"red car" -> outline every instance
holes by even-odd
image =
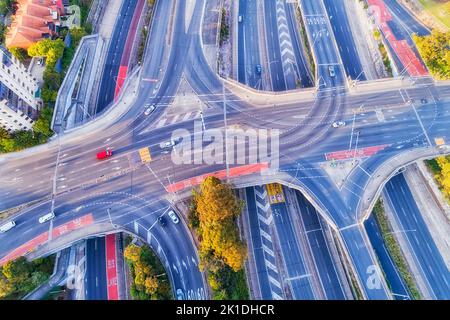
[[[97,154],[97,159],[101,160],[104,159],[105,159],[112,156],[113,153],[111,149],[110,148],[106,148],[106,149],[98,153]]]

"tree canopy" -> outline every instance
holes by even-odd
[[[130,267],[130,271],[133,279],[133,283],[130,290],[134,299],[144,300],[151,299],[170,299],[170,287],[167,280],[161,281],[158,278],[158,272],[166,276],[166,275],[162,266],[157,260],[157,259],[147,246],[138,246],[134,244],[129,244],[124,251],[124,255]]]
[[[12,260],[4,264],[0,269],[0,298],[14,298],[16,299],[21,297],[28,293],[48,279],[53,270],[54,259],[50,257],[38,259],[30,262],[24,257],[19,257],[18,259]]]
[[[434,29],[430,35],[421,37],[413,34],[413,39],[415,42],[419,52],[425,63],[430,71],[437,79],[444,80],[450,79],[450,32],[442,33]]]
[[[435,177],[440,184],[442,188],[444,194],[450,201],[450,157],[438,157],[436,160],[441,170],[439,174]]]
[[[46,57],[46,61],[47,65],[54,69],[57,61],[63,56],[64,50],[64,43],[62,39],[50,40],[52,39],[44,39],[39,41],[28,48],[28,55],[31,57],[39,56],[37,57]]]
[[[199,192],[194,192],[194,199],[196,210],[198,214],[200,239],[200,264],[201,268],[210,267],[218,262],[226,264],[235,271],[241,270],[244,264],[246,257],[246,245],[240,239],[235,220],[240,214],[242,207],[242,202],[236,198],[230,185],[222,183],[220,180],[214,177],[207,177],[201,185]]]

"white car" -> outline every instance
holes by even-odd
[[[168,213],[169,216],[175,224],[178,224],[179,223],[179,219],[176,214],[173,210],[170,210]]]
[[[241,15],[239,15],[238,20],[238,21],[240,24],[243,20],[243,16]]]
[[[150,115],[155,109],[156,108],[155,105],[146,105],[146,110],[145,108],[144,115],[146,116]]]
[[[338,128],[343,127],[347,124],[343,121],[337,121],[339,122],[335,122],[331,125],[335,128]]]
[[[39,219],[39,223],[41,223],[41,224],[53,219],[55,217],[54,213],[49,213],[45,215],[40,217]]]
[[[16,225],[14,221],[11,221],[7,223],[2,225],[1,227],[0,225],[0,233],[4,233],[8,231],[14,227],[16,226],[14,225]]]
[[[163,149],[171,148],[171,147],[175,146],[175,142],[173,141],[166,141],[168,142],[164,142],[160,144],[160,147]]]
[[[176,292],[177,300],[184,300],[184,294],[182,289],[177,289]]]
[[[330,76],[333,77],[335,77],[335,71],[334,66],[329,66],[328,68]]]

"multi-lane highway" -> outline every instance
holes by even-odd
[[[306,55],[297,25],[296,11],[297,5],[293,3],[288,3],[284,0],[258,2],[250,0],[239,1],[238,36],[238,80],[242,83],[246,84],[253,88],[277,91],[291,90],[300,87],[304,88],[313,86],[314,77],[307,62]],[[258,25],[259,21],[264,21],[264,31],[260,32]],[[268,61],[261,62],[261,57],[267,57]],[[263,16],[257,15],[263,10]],[[256,66],[262,66],[259,72]],[[265,86],[266,78],[270,82]],[[266,37],[261,40],[261,34]]]
[[[181,288],[189,299],[207,297],[203,275],[199,272],[195,246],[185,224],[158,226],[157,217],[166,213],[174,196],[167,188],[175,182],[226,169],[224,162],[175,164],[159,143],[168,141],[175,129],[186,129],[192,137],[194,125],[202,128],[201,122],[182,118],[164,127],[154,127],[156,123],[165,117],[183,76],[207,107],[203,114],[205,127],[223,132],[224,123],[223,107],[227,112],[227,126],[279,129],[279,168],[273,168],[277,174],[263,176],[265,184],[275,179],[303,192],[321,215],[336,231],[345,249],[363,294],[366,299],[388,299],[392,297],[381,273],[377,272],[378,263],[362,222],[370,203],[367,199],[380,184],[376,180],[384,166],[395,158],[398,167],[405,152],[425,153],[429,156],[440,154],[434,143],[436,136],[449,142],[450,104],[450,85],[443,83],[438,85],[429,79],[414,84],[406,79],[399,88],[380,85],[365,93],[349,92],[346,86],[345,74],[323,3],[315,0],[300,0],[301,7],[310,41],[318,67],[318,91],[313,99],[285,103],[283,94],[277,95],[277,106],[257,107],[239,97],[228,87],[223,91],[223,81],[210,69],[203,52],[201,38],[201,23],[205,0],[194,1],[192,10],[187,10],[185,1],[158,1],[143,65],[138,76],[139,83],[135,91],[130,83],[116,107],[118,115],[110,112],[78,130],[56,138],[46,145],[23,152],[0,157],[0,211],[34,201],[36,206],[24,209],[14,218],[18,226],[0,236],[0,258],[6,258],[19,247],[48,240],[58,228],[90,214],[93,219],[85,220],[94,225],[105,223],[138,235],[150,243],[166,266],[175,289]],[[352,171],[340,182],[333,180],[334,174],[324,169],[334,158],[358,160]],[[278,233],[283,233],[282,246],[285,250],[295,234],[285,211],[280,207],[275,218]],[[152,160],[147,166],[140,163],[138,149],[149,146]],[[52,223],[37,224],[38,217],[53,208],[57,217]],[[113,157],[104,161],[97,161],[94,154],[108,146],[113,149]],[[301,251],[283,256],[289,264],[301,265]],[[255,174],[251,176],[235,176],[231,181],[238,185],[244,178],[261,182],[261,175]],[[299,283],[296,297],[312,297],[310,289],[300,289],[304,283]],[[142,115],[146,104],[156,104],[156,110],[149,116]],[[337,129],[331,123],[343,119],[348,125]],[[298,272],[287,270],[293,278],[305,274],[305,267]],[[323,24],[307,23],[315,17],[326,20]],[[379,276],[377,287],[369,280]],[[249,153],[255,150],[255,146],[246,144]],[[335,73],[330,73],[330,66],[335,66]],[[231,168],[242,165],[230,163]],[[147,79],[159,79],[156,83]]]
[[[350,29],[349,20],[344,2],[346,0],[323,0],[332,26],[335,39],[338,46],[346,74],[348,76],[355,80],[357,79],[363,81],[366,79],[356,47],[355,40],[352,35],[352,30]]]
[[[409,300],[411,296],[400,274],[391,257],[385,244],[380,230],[377,222],[373,214],[365,221],[365,226],[371,243],[378,258],[380,262],[380,265],[386,277],[386,279],[391,289],[393,295],[395,299],[400,300]]]
[[[101,112],[113,101],[117,84],[123,53],[128,49],[123,45],[127,42],[127,38],[129,34],[130,27],[132,24],[136,6],[139,1],[131,0],[124,0],[117,18],[112,36],[109,43],[108,52],[106,57],[106,61],[104,65],[102,78],[100,84],[99,94],[97,102],[97,112]]]
[[[105,237],[86,240],[86,263],[85,286],[86,300],[107,300],[107,287],[106,268],[105,239]]]
[[[387,200],[387,204],[393,211],[395,220],[399,227],[393,231],[404,235],[405,240],[407,246],[406,250],[410,252],[413,259],[410,263],[415,264],[419,271],[419,276],[425,284],[429,295],[433,299],[450,299],[450,272],[441,255],[421,214],[415,202],[404,176],[400,173],[392,178],[386,185],[385,193]]]

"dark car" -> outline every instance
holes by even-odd
[[[166,219],[162,216],[161,215],[158,219],[159,224],[163,227],[166,225]]]
[[[255,71],[257,75],[261,75],[262,71],[262,66],[259,64],[255,66]]]

